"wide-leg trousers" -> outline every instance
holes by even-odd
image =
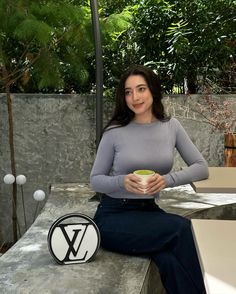
[[[160,272],[162,282],[168,294],[201,294],[205,293],[205,289],[200,267],[192,234],[190,221],[183,217],[165,212],[155,203],[153,199],[117,199],[107,196],[103,196],[95,214],[94,220],[100,230],[101,238],[101,246],[105,249],[126,254],[147,256],[155,262]]]

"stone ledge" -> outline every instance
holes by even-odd
[[[5,294],[50,293],[62,294],[66,293],[71,294],[75,293],[88,294],[126,294],[160,294],[165,293],[160,282],[157,268],[147,259],[129,256],[108,252],[100,249],[96,255],[95,260],[85,264],[65,265],[58,265],[52,258],[47,247],[47,236],[49,228],[56,219],[65,214],[75,212],[79,212],[87,215],[93,217],[97,205],[97,201],[89,201],[94,194],[87,184],[57,184],[52,186],[51,194],[42,212],[31,227],[21,239],[6,253],[0,257],[0,281],[1,293]],[[224,194],[196,194],[189,185],[171,189],[165,189],[161,194],[159,205],[167,211],[187,216],[194,215],[200,218],[202,213],[211,211],[208,208],[219,208],[222,204],[236,203],[236,195]],[[208,212],[208,218],[212,217]]]

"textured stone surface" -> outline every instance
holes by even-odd
[[[118,254],[109,252],[99,249],[98,253],[93,261],[85,264],[65,265],[57,265],[49,253],[47,245],[47,235],[50,227],[56,219],[68,213],[79,212],[87,215],[93,217],[97,205],[97,201],[90,201],[94,193],[87,184],[69,184],[57,184],[52,186],[52,192],[42,212],[28,231],[7,253],[0,257],[0,294],[28,294],[35,293],[62,294],[66,293],[71,294],[142,294],[163,294],[165,293],[160,282],[158,270],[148,259]],[[161,192],[161,197],[158,204],[164,209],[170,212],[185,215],[191,218],[207,218],[236,219],[236,194],[211,194],[195,193],[190,185],[167,189]]]
[[[17,174],[25,174],[28,182],[24,185],[24,194],[26,210],[27,225],[30,226],[33,221],[37,205],[31,196],[36,189],[43,189],[48,197],[50,183],[59,182],[88,182],[90,172],[94,158],[95,152],[95,101],[94,96],[65,95],[21,94],[13,95],[14,135]],[[179,119],[194,142],[207,160],[210,166],[223,166],[223,140],[222,135],[213,132],[209,125],[201,122],[189,109],[185,104],[185,96],[171,96],[170,99],[184,105],[184,108],[171,107],[170,112]],[[10,173],[10,159],[8,139],[7,108],[5,95],[0,93],[0,178],[2,179],[5,174]],[[3,239],[9,242],[12,238],[11,207],[11,187],[3,184],[0,180],[0,245]],[[24,231],[23,211],[21,200],[21,192],[18,188],[18,217],[22,235]],[[111,103],[104,103],[104,120],[106,121],[112,107]],[[175,169],[184,166],[183,162],[177,154],[175,160]],[[44,201],[39,208],[43,207]]]
[[[143,283],[149,267],[149,261],[142,258],[133,257],[107,252],[100,249],[94,260],[86,264],[64,265],[57,265],[49,253],[47,246],[47,237],[48,231],[53,222],[59,217],[67,213],[78,212],[91,216],[93,216],[97,202],[88,202],[89,198],[95,193],[89,190],[87,185],[72,185],[57,185],[53,190],[52,194],[47,203],[43,212],[21,240],[20,240],[5,254],[0,259],[0,292],[4,294],[53,293],[62,294],[67,293],[86,294],[84,293],[113,294],[127,293],[132,294],[141,293]]]
[[[91,166],[94,158],[95,144],[94,96],[82,96],[74,95],[50,95],[29,94],[25,95],[13,95],[14,130],[14,134],[16,165],[17,174],[24,174],[27,178],[27,182],[24,186],[24,194],[26,206],[26,215],[29,226],[33,221],[36,204],[32,197],[34,191],[38,189],[43,189],[48,197],[49,187],[52,182],[79,182],[88,181]],[[10,161],[9,154],[6,99],[3,94],[0,98],[0,163],[1,161],[0,178],[2,179],[5,174],[10,173]],[[0,185],[0,205],[1,209],[0,220],[0,227],[6,240],[11,239],[11,187],[3,184],[1,180]],[[21,225],[21,232],[24,232],[22,212],[21,194],[18,190],[18,218]],[[44,203],[40,203],[41,208]]]

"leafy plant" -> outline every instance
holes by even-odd
[[[132,15],[131,24],[128,30],[116,37],[119,42],[112,43],[107,46],[104,51],[104,61],[106,72],[109,72],[109,78],[105,80],[106,86],[114,86],[121,72],[130,65],[134,63],[147,64],[157,71],[161,79],[163,87],[166,93],[172,93],[176,86],[182,87],[183,91],[191,93],[196,93],[201,91],[201,85],[204,84],[206,79],[210,79],[222,89],[226,88],[233,83],[233,75],[235,80],[235,67],[236,5],[235,1],[231,0],[218,0],[214,1],[200,0],[171,0],[167,1],[161,0],[134,0],[126,7]],[[117,1],[121,4],[125,1]],[[113,8],[110,6],[109,11]]]

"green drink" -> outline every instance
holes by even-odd
[[[132,173],[141,179],[141,184],[145,186],[147,185],[148,179],[154,175],[155,175],[155,172],[151,170],[137,170]],[[145,188],[141,190],[144,191],[142,192],[146,193],[146,189]]]

